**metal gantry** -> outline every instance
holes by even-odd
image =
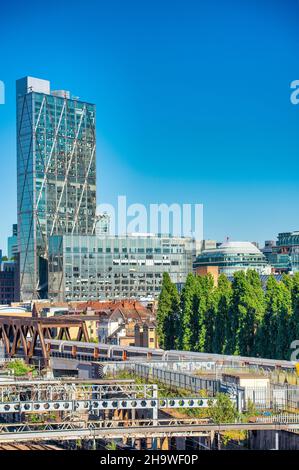
[[[91,398],[100,400],[105,398],[114,396],[123,397],[136,397],[148,399],[155,397],[157,386],[154,384],[137,384],[132,381],[126,381],[133,383],[128,383],[115,380],[113,384],[97,384],[87,383],[81,384],[70,382],[65,383],[58,381],[57,382],[29,381],[24,383],[19,382],[4,384],[0,384],[0,392],[1,402],[30,400],[33,401],[42,401],[65,400],[67,399],[72,400],[76,398],[84,400],[93,399]]]
[[[210,399],[204,398],[199,399],[190,397],[185,399],[178,398],[146,399],[118,399],[120,398],[99,400],[94,399],[88,400],[70,400],[66,399],[62,400],[34,401],[29,400],[23,401],[5,402],[0,404],[0,414],[23,412],[29,413],[31,412],[38,413],[54,411],[83,412],[87,412],[91,413],[102,410],[152,410],[156,409],[197,408],[206,408]]]
[[[104,383],[80,383],[80,381],[47,381],[37,380],[14,382],[10,380],[6,383],[0,383],[0,417],[2,421],[0,425],[0,442],[46,440],[106,439],[129,439],[182,437],[193,436],[210,436],[215,432],[230,430],[299,430],[299,415],[295,413],[271,416],[266,418],[258,417],[255,422],[213,423],[209,419],[189,418],[178,419],[171,416],[171,409],[199,409],[209,406],[209,400],[214,401],[212,397],[158,397],[158,386],[154,384],[137,384],[133,381],[117,380]],[[30,422],[31,413],[39,416],[39,423]],[[167,416],[161,419],[160,410]],[[55,414],[55,418],[48,413]]]
[[[33,382],[30,384],[0,385],[0,394],[1,398],[0,407],[0,414],[15,413],[43,413],[53,411],[62,411],[82,413],[92,413],[105,410],[151,410],[157,416],[158,409],[184,408],[203,408],[208,406],[208,402],[211,398],[192,397],[158,398],[158,388],[156,384],[140,384],[132,383],[126,384],[122,383],[108,384],[76,384],[68,383],[46,384]]]

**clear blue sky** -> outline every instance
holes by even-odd
[[[47,2],[6,2],[1,5],[0,30],[1,51],[0,78],[6,84],[6,104],[0,107],[0,160],[1,164],[0,231],[0,245],[6,252],[6,238],[16,218],[15,80],[26,75],[49,79],[53,89],[63,88],[97,105],[97,139],[98,201],[114,203],[118,194],[126,194],[129,203],[204,203],[204,234],[206,238],[256,240],[273,239],[279,231],[299,229],[298,211],[299,203],[299,107],[290,103],[290,82],[299,78],[299,3],[295,0],[204,0],[113,0],[55,1]]]

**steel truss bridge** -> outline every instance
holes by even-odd
[[[0,337],[5,347],[5,352],[9,357],[13,357],[17,356],[21,348],[23,356],[27,362],[36,354],[36,347],[38,347],[40,354],[44,361],[44,365],[48,365],[50,354],[50,344],[46,344],[46,339],[55,336],[60,340],[64,337],[70,340],[70,329],[76,329],[77,340],[80,342],[82,338],[87,342],[89,338],[85,321],[77,317],[62,317],[39,318],[35,316],[31,317],[0,316]]]

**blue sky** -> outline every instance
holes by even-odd
[[[0,106],[0,159],[2,172],[0,206],[1,229],[0,245],[6,252],[6,238],[16,218],[15,80],[26,75],[49,79],[52,89],[63,88],[97,105],[97,148],[98,202],[115,203],[117,195],[127,195],[128,203],[204,203],[204,234],[206,238],[256,240],[273,239],[279,231],[299,229],[298,213],[299,199],[299,106],[290,104],[290,82],[299,78],[299,2],[295,0],[200,1],[196,0],[108,0],[55,2],[8,2],[1,6],[0,42],[1,46],[0,79],[6,84],[6,104]]]

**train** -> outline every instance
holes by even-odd
[[[249,357],[230,355],[173,350],[168,350],[130,346],[123,346],[110,344],[73,341],[69,341],[50,339],[45,340],[50,352],[50,356],[62,357],[72,359],[76,358],[81,361],[120,361],[125,360],[132,361],[173,362],[192,361],[207,362],[228,367],[238,367],[261,368],[270,370],[278,368],[291,371],[295,370],[296,363],[292,361],[262,358]]]

